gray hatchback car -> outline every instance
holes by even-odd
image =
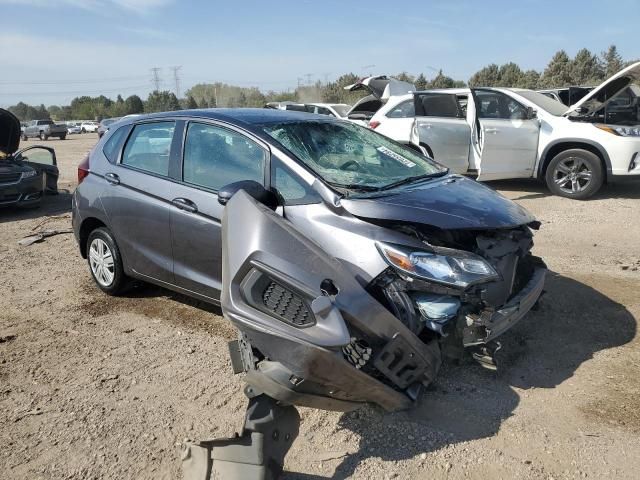
[[[308,289],[295,287],[301,298],[281,286],[296,281],[296,265],[311,264],[306,273],[313,273],[313,260],[302,258],[300,244],[310,241],[346,269],[362,290],[361,298],[373,308],[384,307],[400,326],[387,328],[385,332],[409,331],[423,342],[440,341],[445,351],[462,351],[463,347],[486,346],[528,312],[543,291],[545,265],[531,254],[532,232],[540,224],[523,208],[480,183],[453,174],[434,161],[375,132],[343,120],[297,112],[263,109],[214,109],[163,113],[128,119],[114,123],[78,169],[79,185],[73,196],[73,227],[81,252],[98,287],[108,294],[121,293],[131,278],[149,282],[216,304],[233,293],[225,290],[241,288],[242,278],[234,274],[223,286],[223,262],[252,250],[257,257],[239,259],[249,265],[259,261],[275,271],[275,264],[289,265],[275,283],[267,283],[257,297],[261,303],[253,312],[273,310],[294,336],[303,328],[308,336],[318,327],[318,335],[326,340],[327,330],[299,315]],[[282,249],[283,236],[261,225],[285,225],[287,248]],[[318,287],[319,291],[335,296],[341,287]],[[232,195],[244,189],[243,202],[233,202]],[[282,262],[266,259],[285,250]],[[256,221],[266,215],[274,217],[267,222]],[[294,302],[301,308],[293,312],[288,310]],[[232,231],[245,233],[231,239]]]

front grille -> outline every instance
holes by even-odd
[[[16,173],[13,172],[9,173],[0,173],[0,184],[10,184],[18,182],[21,176],[20,172]]]
[[[297,326],[305,326],[313,324],[313,320],[306,304],[302,298],[283,286],[271,280],[267,285],[262,294],[262,300],[265,308],[287,322]]]

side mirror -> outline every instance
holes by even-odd
[[[244,190],[249,195],[259,202],[272,209],[275,209],[278,205],[278,200],[276,195],[272,192],[264,188],[264,186],[257,182],[252,180],[245,180],[229,184],[221,188],[218,192],[218,201],[222,206],[226,205],[233,195],[240,190]]]
[[[532,108],[534,107],[527,107],[527,119],[536,119],[537,117],[537,111]]]

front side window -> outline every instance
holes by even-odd
[[[320,202],[320,197],[307,183],[302,180],[288,167],[276,157],[272,157],[271,166],[271,182],[272,186],[284,201],[284,205],[297,205],[315,203]]]
[[[359,190],[374,190],[383,189],[399,182],[446,172],[440,166],[414,151],[368,129],[350,123],[318,120],[319,121],[294,121],[282,123],[266,124],[262,126],[265,132],[293,154],[304,164],[330,185],[340,188]]]
[[[122,164],[125,165],[159,175],[168,176],[169,164],[169,154],[175,126],[175,122],[155,122],[136,125],[126,144],[122,157]]]
[[[410,118],[415,116],[415,107],[413,99],[411,100],[407,100],[399,104],[388,112],[386,116],[389,118]]]
[[[190,123],[187,132],[184,149],[183,170],[183,181],[198,186],[207,188],[216,191],[228,184],[243,180],[253,180],[263,184],[265,165],[267,156],[266,151],[255,142],[245,136],[228,129],[201,123]]]
[[[521,104],[511,97],[501,92],[484,90],[476,90],[476,96],[478,104],[478,112],[479,118],[490,119],[523,120],[527,118],[527,109]]]

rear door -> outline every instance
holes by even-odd
[[[469,153],[471,137],[471,129],[465,118],[464,112],[461,107],[458,95],[451,93],[421,93],[415,95],[415,110],[416,114],[415,125],[416,134],[421,145],[429,150],[436,160],[457,173],[466,173],[469,168]]]
[[[170,217],[172,209],[170,194],[170,161],[172,149],[177,149],[173,141],[178,122],[171,120],[161,120],[141,123],[134,125],[123,148],[117,163],[107,165],[103,178],[105,185],[101,199],[127,266],[137,274],[164,283],[173,284],[173,264],[171,246]]]
[[[37,171],[45,174],[43,186],[46,191],[53,192],[57,192],[57,182],[59,175],[59,171],[57,164],[55,152],[53,148],[38,146],[32,146],[19,151],[13,156],[18,160],[28,165]]]
[[[177,286],[213,301],[219,301],[222,281],[222,255],[221,222],[223,207],[217,200],[217,192],[221,187],[240,180],[254,180],[266,186],[269,152],[263,143],[241,131],[224,125],[189,120],[184,129],[184,148],[176,183],[171,186],[171,224],[175,282]]]
[[[488,180],[512,178],[527,178],[532,176],[537,154],[540,125],[538,119],[527,119],[527,109],[524,105],[505,93],[489,89],[471,89],[475,108],[475,125],[472,145],[475,150],[475,167],[478,171],[478,180]]]

